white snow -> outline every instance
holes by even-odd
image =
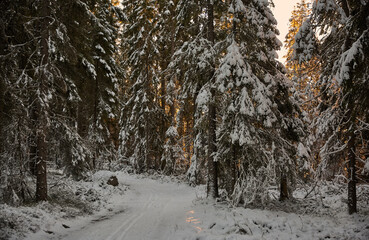
[[[302,143],[299,143],[298,148],[298,156],[300,157],[304,157],[308,158],[309,156],[308,150],[306,148]]]
[[[231,13],[242,13],[246,12],[246,8],[241,0],[234,0],[236,1],[232,2],[230,6],[228,11]]]
[[[102,54],[106,54],[105,50],[103,48],[100,44],[99,44],[94,47],[102,53]]]
[[[356,42],[354,42],[350,48],[342,54],[340,59],[336,65],[337,66],[335,66],[338,70],[336,74],[336,78],[339,85],[340,85],[344,82],[350,79],[350,75],[356,68],[359,62],[363,61],[365,57],[364,58],[363,46],[363,42],[365,42],[365,39],[368,34],[368,30],[367,30],[363,32],[363,33]]]
[[[197,95],[196,103],[197,103],[199,107],[203,107],[207,105],[209,103],[211,96],[210,92],[207,90],[209,89],[203,88],[200,92],[198,96]]]
[[[95,189],[90,191],[100,191],[102,199],[94,199],[98,202],[103,202],[103,209],[93,215],[70,219],[65,216],[66,211],[62,212],[55,210],[56,217],[44,210],[52,207],[50,203],[42,203],[35,207],[22,207],[16,208],[5,205],[0,205],[0,216],[6,216],[10,219],[15,216],[24,219],[24,228],[37,233],[27,234],[26,239],[32,240],[45,239],[96,240],[101,239],[110,240],[127,239],[131,240],[192,239],[210,240],[225,239],[298,239],[367,239],[369,232],[369,215],[362,214],[348,215],[345,211],[341,211],[345,205],[338,195],[331,191],[340,191],[339,186],[324,186],[318,189],[326,190],[320,206],[309,205],[309,199],[302,200],[305,193],[301,191],[295,192],[294,196],[307,204],[279,203],[285,208],[286,212],[275,209],[249,209],[230,206],[225,202],[214,202],[206,199],[206,186],[201,186],[194,188],[178,181],[174,182],[172,178],[156,176],[157,180],[147,178],[141,175],[132,175],[122,172],[100,171],[93,175],[92,182],[80,183]],[[110,175],[117,175],[120,184],[117,188],[102,184]],[[362,186],[358,192],[368,192],[368,187]],[[40,220],[40,226],[29,220],[33,218]],[[14,235],[13,239],[23,239],[18,235]],[[315,209],[324,209],[321,213]],[[125,191],[125,185],[130,189]],[[63,224],[71,228],[64,228]]]
[[[369,158],[367,158],[365,163],[365,167],[364,168],[366,172],[369,172]]]
[[[170,126],[166,132],[166,136],[170,137],[174,137],[178,136],[178,132],[176,127],[172,126]]]
[[[82,64],[86,67],[88,72],[90,73],[94,80],[95,79],[96,79],[97,74],[95,69],[94,65],[90,63],[87,59],[83,58],[82,60]]]
[[[135,240],[154,239],[177,239],[181,234],[181,239],[185,239],[188,234],[195,236],[198,231],[191,226],[195,223],[189,223],[185,220],[190,217],[190,213],[193,209],[192,202],[196,197],[194,188],[188,186],[183,184],[162,182],[137,176],[131,176],[123,173],[118,175],[119,182],[129,186],[129,189],[124,196],[114,199],[112,202],[118,214],[104,212],[97,215],[93,218],[82,218],[65,223],[67,226],[74,226],[69,229],[64,229],[59,226],[52,227],[48,230],[56,233],[52,236],[44,232],[42,232],[30,236],[26,239],[35,240],[49,238],[72,240],[84,240],[102,239],[106,240],[123,239]]]

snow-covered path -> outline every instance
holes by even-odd
[[[158,239],[178,239],[178,231],[188,233],[189,230],[196,234],[196,229],[193,223],[188,223],[186,220],[190,218],[193,211],[191,207],[192,203],[195,198],[195,189],[182,184],[170,183],[162,183],[149,179],[138,179],[132,176],[125,175],[120,178],[120,182],[129,186],[130,190],[122,199],[121,204],[124,210],[120,213],[108,218],[103,217],[92,222],[88,225],[78,230],[71,230],[63,236],[59,236],[58,239],[73,240],[89,240],[94,239],[117,240],[122,240],[127,239],[131,240]]]
[[[356,215],[349,215],[339,208],[335,215],[316,215],[289,213],[281,211],[275,211],[256,209],[247,209],[239,207],[231,207],[224,203],[215,203],[205,198],[205,186],[200,186],[196,188],[192,188],[184,184],[173,183],[168,180],[154,180],[121,172],[116,173],[121,185],[129,185],[129,190],[125,191],[123,195],[110,193],[110,199],[100,213],[90,216],[67,220],[62,219],[46,222],[36,234],[28,236],[27,240],[51,239],[74,240],[191,240],[199,239],[204,240],[243,240],[248,239],[253,240],[266,239],[270,240],[301,239],[354,239],[367,240],[369,235],[369,218],[366,214]],[[103,172],[96,174],[95,183],[98,183],[102,176],[109,178],[113,173]],[[333,214],[336,208],[335,202],[326,202],[326,207],[330,207]],[[63,224],[71,228],[62,228]]]

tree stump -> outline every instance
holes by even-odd
[[[115,176],[111,176],[107,182],[108,185],[117,186],[118,186],[119,183],[117,177]]]

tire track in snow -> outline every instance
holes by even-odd
[[[141,178],[137,178],[134,176],[127,175],[120,179],[131,188],[122,199],[120,205],[124,206],[125,211],[106,219],[99,221],[87,223],[84,227],[74,230],[68,231],[62,235],[57,239],[72,240],[155,240],[189,239],[187,234],[183,235],[184,230],[186,232],[191,229],[191,235],[193,231],[191,227],[186,221],[186,212],[192,208],[192,202],[195,197],[194,189],[185,185],[166,182],[160,182],[156,180]]]
[[[152,207],[155,202],[155,201],[159,199],[157,195],[156,194],[154,199],[152,199],[153,193],[151,193],[150,196],[151,196],[151,200],[148,203],[144,209],[143,208],[140,215],[138,216],[133,220],[132,221],[123,232],[121,232],[120,240],[124,240],[124,238],[129,231],[132,227],[133,226],[141,219],[149,208]]]
[[[148,200],[145,204],[141,211],[141,213],[139,212],[134,212],[138,209],[133,209],[133,214],[130,216],[125,220],[123,222],[120,227],[109,236],[105,239],[107,240],[111,240],[116,239],[121,236],[121,234],[125,232],[133,225],[132,222],[137,222],[143,215],[145,210],[149,208],[153,201],[153,194],[151,193]],[[129,226],[125,229],[127,230],[123,230],[127,225]]]

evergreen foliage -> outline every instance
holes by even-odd
[[[127,70],[127,80],[129,87],[127,94],[128,96],[127,100],[122,111],[121,123],[122,127],[120,132],[121,144],[120,154],[124,158],[129,160],[138,171],[153,169],[157,169],[160,163],[162,149],[164,141],[160,138],[159,125],[164,113],[160,107],[158,96],[158,91],[160,82],[159,77],[159,48],[157,44],[158,18],[157,2],[152,0],[148,1],[143,1],[140,0],[123,3],[123,9],[128,20],[123,33],[124,42],[123,47],[125,50],[124,55],[127,56],[123,64]]]
[[[368,1],[336,0],[316,0],[311,9],[304,0],[293,11],[285,44],[288,49],[286,68],[277,60],[277,52],[283,44],[277,39],[277,23],[271,10],[274,2],[267,0],[202,1],[198,0],[74,0],[56,1],[2,0],[0,4],[0,129],[0,202],[12,203],[12,198],[47,200],[47,174],[50,167],[64,170],[65,175],[80,179],[99,169],[129,165],[138,173],[156,171],[169,175],[185,174],[191,184],[207,184],[208,196],[214,199],[219,198],[219,192],[232,203],[246,206],[263,204],[269,201],[270,189],[280,186],[280,200],[291,198],[293,189],[298,179],[311,177],[311,168],[319,179],[337,175],[334,169],[345,175],[349,184],[349,213],[356,212],[355,185],[358,177],[365,178],[369,173],[368,152],[368,54],[369,50]],[[36,189],[29,188],[29,179],[36,179]],[[311,134],[306,137],[306,128]]]
[[[88,84],[98,76],[93,65],[94,53],[92,49],[91,33],[94,29],[104,39],[110,40],[109,45],[110,49],[104,51],[111,67],[107,65],[99,74],[108,77],[101,81],[102,92],[106,91],[104,84],[111,84],[113,78],[117,85],[117,74],[119,66],[112,60],[116,37],[112,31],[102,31],[108,29],[118,29],[112,23],[118,19],[109,22],[106,17],[97,14],[98,7],[108,15],[118,17],[118,8],[115,12],[106,10],[107,5],[100,6],[93,2],[71,1],[16,1],[2,2],[1,41],[4,47],[1,53],[1,61],[2,67],[1,76],[3,88],[2,101],[5,105],[2,109],[1,116],[5,123],[2,127],[2,131],[7,132],[1,140],[1,174],[2,196],[6,196],[14,188],[14,193],[25,199],[23,180],[29,171],[37,176],[37,184],[36,199],[41,200],[47,200],[46,166],[53,163],[50,159],[56,159],[55,163],[62,166],[76,177],[86,175],[86,168],[91,167],[89,160],[93,155],[93,145],[85,133],[89,127],[93,107],[90,103],[87,94],[96,83]],[[14,156],[14,165],[8,164],[9,156]],[[19,176],[21,181],[14,177],[8,174],[15,174]],[[19,150],[15,151],[12,146],[16,143]],[[13,185],[12,181],[18,182],[22,186]],[[105,135],[105,141],[110,141],[109,137]],[[111,101],[106,107],[112,108]],[[105,127],[107,122],[101,121]],[[110,5],[110,0],[104,2]],[[91,12],[94,8],[96,15]],[[15,158],[14,154],[20,155]]]
[[[314,2],[311,15],[304,23],[296,36],[296,41],[293,47],[295,51],[295,59],[302,61],[308,61],[314,57],[318,57],[322,63],[321,75],[318,83],[321,87],[321,102],[318,107],[320,112],[317,122],[317,137],[325,140],[320,152],[321,161],[319,165],[319,173],[324,176],[327,168],[332,162],[337,162],[336,158],[341,159],[342,169],[347,167],[348,197],[348,208],[350,214],[356,212],[356,186],[358,170],[362,173],[364,172],[362,159],[367,159],[367,147],[368,99],[368,70],[367,66],[368,62],[368,19],[369,5],[367,1],[350,1],[319,0]],[[348,165],[343,166],[346,160]]]
[[[220,110],[221,122],[218,131],[219,144],[218,149],[218,161],[224,162],[225,176],[232,178],[225,180],[226,185],[235,182],[234,186],[227,186],[228,195],[233,197],[235,203],[242,202],[248,204],[264,201],[268,199],[268,187],[272,185],[283,181],[283,188],[294,183],[296,176],[298,164],[297,151],[297,145],[299,138],[303,133],[303,125],[296,117],[300,111],[288,92],[288,81],[283,74],[283,69],[280,64],[275,58],[275,52],[281,45],[276,37],[277,31],[275,27],[276,22],[270,11],[268,4],[257,1],[245,2],[233,0],[229,8],[229,13],[233,15],[233,35],[228,41],[229,45],[226,52],[216,73],[216,84],[222,104]],[[288,199],[288,189],[283,189],[284,196]],[[251,47],[248,39],[257,39]],[[238,164],[238,174],[234,173]],[[240,176],[234,179],[236,175]]]

